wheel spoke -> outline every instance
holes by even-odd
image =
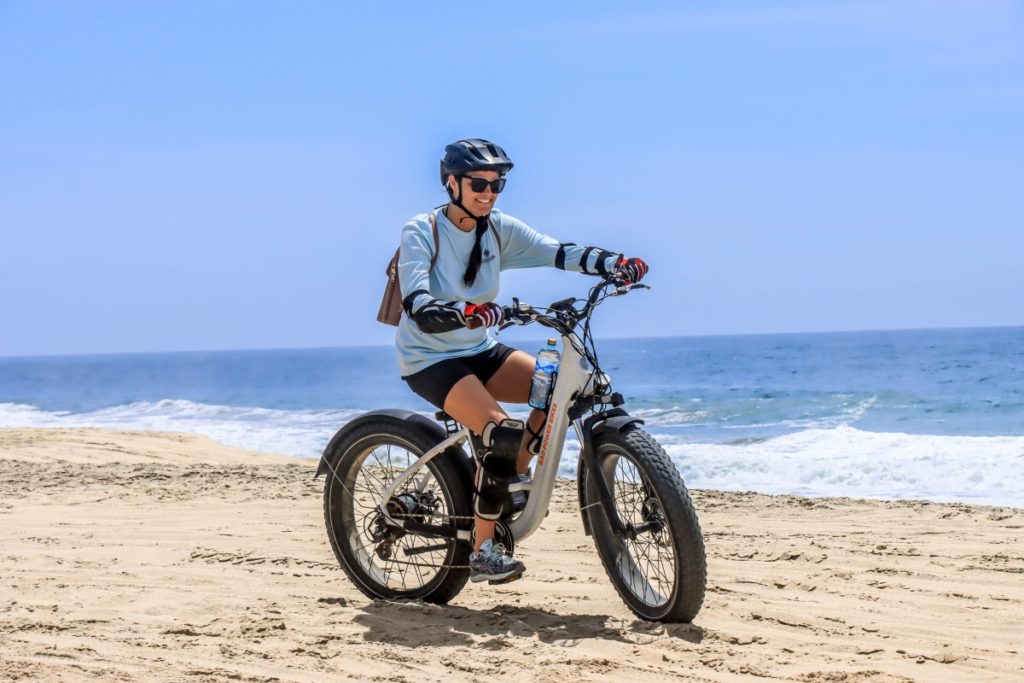
[[[685,486],[664,449],[641,428],[609,430],[596,437],[593,450],[597,472],[611,494],[611,510],[602,511],[599,483],[587,478],[583,508],[602,562],[616,588],[629,608],[642,619],[672,622],[690,622],[700,610],[706,587],[706,558],[699,525]],[[611,522],[614,515],[625,527],[625,532],[617,532]]]
[[[627,572],[626,584],[639,600],[645,604],[656,606],[666,600],[673,592],[675,571],[674,547],[670,544],[665,547],[658,543],[654,535],[670,533],[666,520],[660,513],[662,507],[641,468],[627,452],[620,452],[609,456],[612,460],[609,484],[613,487],[613,498],[618,515],[624,524],[638,526],[648,522],[656,513],[663,526],[661,531],[644,531],[634,539],[623,539],[622,550],[627,556],[627,561],[622,570]]]
[[[456,548],[456,543],[446,544],[441,548],[408,555],[406,551],[438,544],[438,539],[414,534],[382,522],[381,511],[386,506],[404,506],[397,509],[392,508],[390,514],[399,521],[404,518],[448,521],[453,513],[452,500],[432,463],[428,463],[397,494],[402,502],[386,502],[381,495],[398,475],[419,458],[419,454],[396,442],[381,440],[368,447],[347,466],[339,493],[331,493],[332,524],[338,529],[348,529],[347,534],[336,534],[335,538],[344,544],[370,582],[390,591],[409,592],[421,590],[445,571],[443,564]],[[392,538],[390,558],[384,559],[376,554],[388,537]],[[386,535],[383,541],[373,541],[374,534],[384,531]]]

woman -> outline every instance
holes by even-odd
[[[474,483],[475,543],[470,559],[471,580],[499,582],[517,579],[525,569],[523,563],[510,557],[502,545],[493,543],[494,529],[512,478],[525,478],[532,457],[539,447],[545,412],[534,409],[526,423],[510,419],[498,403],[527,403],[535,364],[533,356],[497,342],[487,331],[502,322],[502,308],[493,302],[499,293],[501,269],[548,266],[591,274],[618,272],[625,281],[636,282],[648,271],[645,262],[601,249],[560,242],[538,233],[519,220],[493,209],[513,164],[500,147],[483,139],[465,139],[447,145],[441,164],[441,181],[451,201],[433,212],[437,228],[437,260],[431,268],[435,245],[430,214],[419,214],[403,227],[398,269],[404,309],[396,337],[402,376],[413,391],[470,429],[475,436],[479,462]]]

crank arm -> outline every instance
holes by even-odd
[[[413,556],[436,551],[441,551],[445,550],[449,547],[448,543],[426,546],[410,548],[405,548],[403,552],[407,556]]]

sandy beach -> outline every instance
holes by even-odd
[[[762,679],[833,682],[1024,681],[1024,510],[911,501],[891,502],[694,491],[709,556],[709,587],[703,610],[693,625],[650,624],[635,619],[614,592],[582,527],[571,481],[559,486],[549,518],[519,550],[529,569],[523,580],[501,587],[471,584],[448,606],[368,600],[345,579],[327,543],[322,519],[322,480],[313,480],[316,462],[243,451],[188,434],[70,429],[3,429],[0,437],[0,681],[339,681],[726,681]]]

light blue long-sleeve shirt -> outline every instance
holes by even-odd
[[[488,229],[481,239],[481,264],[473,286],[465,286],[463,277],[475,239],[475,230],[463,231],[450,222],[441,209],[434,209],[437,224],[439,253],[434,268],[429,267],[435,247],[429,217],[426,213],[415,216],[403,227],[398,267],[400,288],[404,299],[417,290],[425,290],[412,300],[410,310],[414,313],[431,301],[450,302],[461,311],[467,302],[482,303],[496,300],[500,287],[500,270],[546,266],[581,272],[594,273],[612,269],[619,255],[597,248],[565,244],[538,232],[514,217],[492,210],[490,218],[500,238],[500,247],[493,230]],[[397,330],[396,339],[401,375],[406,377],[442,360],[481,353],[497,344],[486,328],[463,328],[441,333],[424,333],[406,313],[402,314]],[[557,264],[560,249],[564,258]]]

